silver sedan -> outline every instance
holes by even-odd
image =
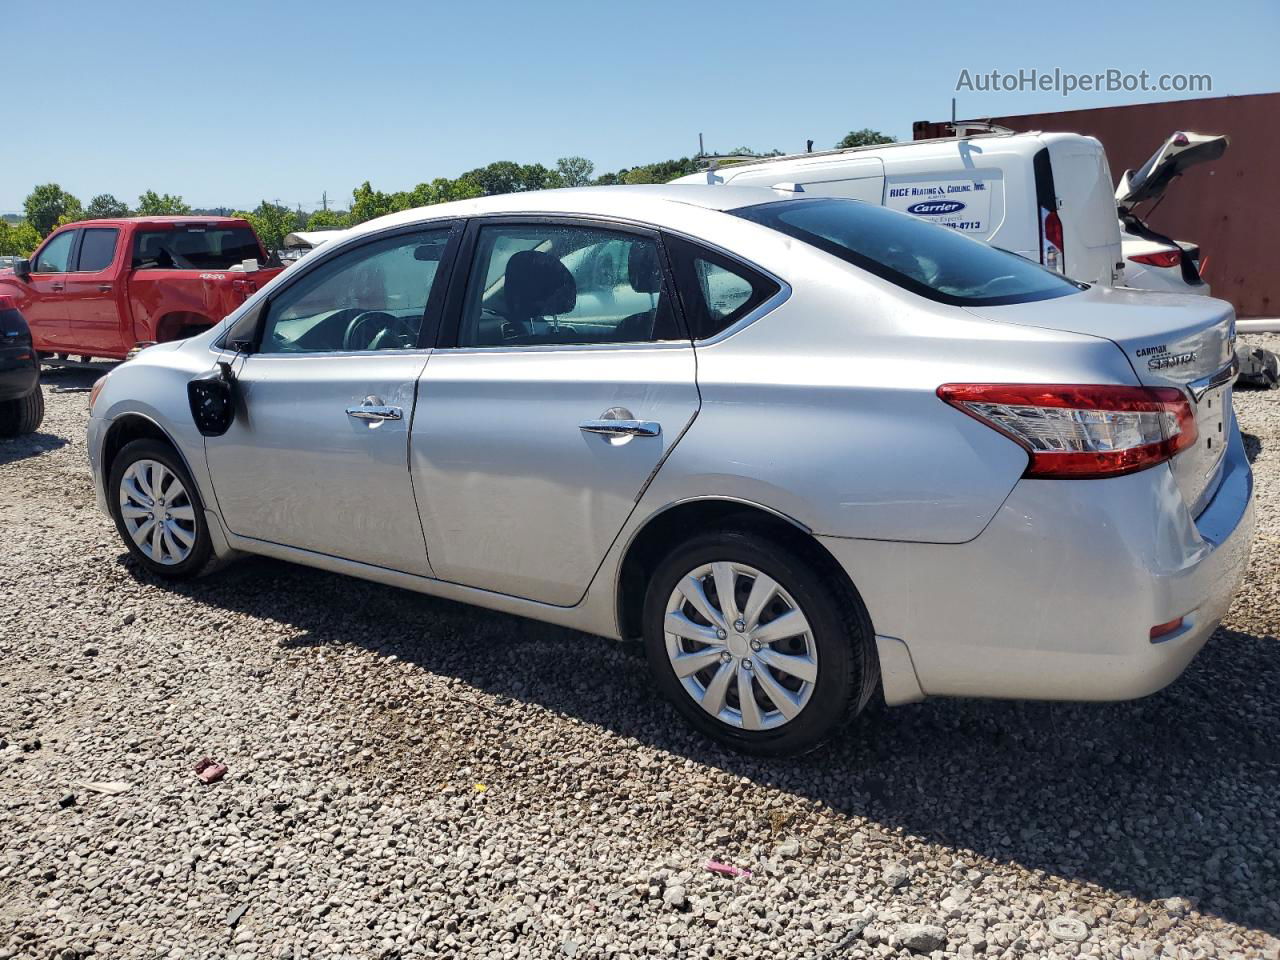
[[[619,638],[643,638],[656,684],[695,727],[735,748],[771,755],[810,749],[877,696],[894,705],[938,695],[1112,700],[1145,695],[1174,680],[1209,637],[1241,580],[1252,529],[1252,476],[1231,407],[1234,319],[1229,305],[1212,299],[1084,287],[1022,259],[882,207],[776,190],[676,186],[596,188],[484,198],[409,211],[366,224],[310,255],[205,334],[148,348],[94,386],[88,441],[100,503],[138,564],[159,577],[191,577],[241,553],[266,555]]]

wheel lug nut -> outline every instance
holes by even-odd
[[[762,644],[757,640],[750,640],[750,646],[753,651],[760,651]]]
[[[728,652],[723,652],[720,657],[720,663],[728,663],[732,658]]]
[[[753,665],[751,659],[744,659],[742,662],[742,668],[749,671],[753,669]]]
[[[735,621],[734,626],[735,631],[739,632],[743,632],[745,629],[745,623],[743,619],[739,619]]]
[[[727,632],[721,628],[717,628],[717,635],[719,639],[723,640],[727,638]]]

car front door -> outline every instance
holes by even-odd
[[[64,349],[90,356],[122,358],[133,344],[124,342],[120,291],[116,290],[114,265],[119,249],[119,228],[88,227],[81,230],[80,240],[65,278],[64,295],[70,320]]]
[[[221,517],[234,534],[420,575],[431,573],[409,474],[408,439],[414,418],[416,385],[435,335],[434,317],[442,302],[452,230],[446,223],[385,234],[297,268],[299,275],[269,298],[251,335],[250,353],[235,363],[238,415],[227,434],[206,440],[206,456]],[[243,336],[238,324],[228,338]]]
[[[66,277],[78,230],[68,229],[50,236],[31,260],[31,273],[26,282],[29,298],[23,308],[23,314],[31,329],[36,350],[47,352],[65,351],[68,332],[68,306],[65,293]]]
[[[465,282],[453,284],[440,345],[424,369],[410,447],[413,480],[436,578],[561,606],[577,603],[659,465],[698,411],[694,353],[672,292],[661,245],[655,233],[587,222],[479,220],[469,226],[458,263],[467,265]]]

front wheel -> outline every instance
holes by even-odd
[[[124,446],[112,462],[107,493],[113,517],[121,537],[129,551],[149,572],[170,579],[183,579],[195,576],[208,566],[212,553],[210,535],[197,489],[185,466],[172,447],[155,440],[141,438]]]
[[[853,589],[803,555],[775,541],[746,531],[705,534],[675,549],[660,563],[649,582],[644,609],[644,636],[649,663],[658,686],[697,729],[735,749],[762,755],[787,755],[812,750],[866,704],[880,677],[869,618]]]

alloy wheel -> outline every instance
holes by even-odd
[[[141,459],[129,465],[121,479],[119,493],[119,507],[126,531],[142,553],[155,562],[166,565],[177,565],[189,557],[196,543],[197,529],[194,507],[182,482],[173,471],[157,460]]]
[[[777,728],[796,718],[813,695],[818,669],[817,649],[808,620],[793,596],[767,574],[746,564],[722,561],[704,564],[688,572],[676,584],[667,603],[663,629],[669,662],[685,692],[707,712],[728,725],[751,731]]]

